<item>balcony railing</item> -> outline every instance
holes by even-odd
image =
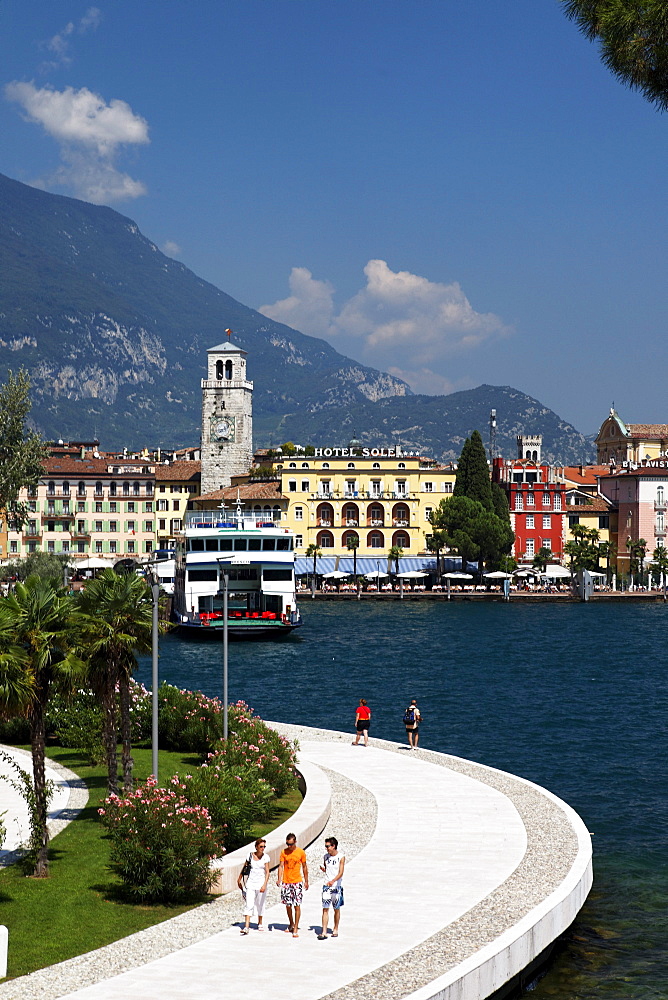
[[[368,527],[384,527],[384,520],[380,519],[368,519],[367,524]]]
[[[664,525],[659,525],[657,524],[654,529],[654,536],[665,536],[666,532],[666,529]]]
[[[663,500],[654,500],[654,510],[665,510],[667,505],[667,501]]]
[[[317,525],[320,527],[331,527],[333,522],[329,519],[319,518],[317,521]]]

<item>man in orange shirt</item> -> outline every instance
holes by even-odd
[[[281,902],[285,905],[289,924],[286,932],[291,933],[294,938],[298,937],[299,922],[301,914],[301,907],[304,890],[308,890],[308,872],[305,852],[296,846],[296,837],[293,833],[289,833],[286,838],[286,848],[281,852],[278,873],[277,884],[280,888]]]

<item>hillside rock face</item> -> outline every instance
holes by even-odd
[[[233,329],[235,342],[249,352],[251,375],[254,380],[256,422],[261,434],[271,435],[286,412],[298,411],[317,385],[325,400],[374,399],[411,392],[406,383],[345,358],[323,341],[307,336],[260,315],[196,276],[181,263],[163,255],[132,221],[112,210],[40,191],[0,175],[0,362],[4,368],[25,366],[32,375],[34,404],[32,418],[47,437],[80,438],[98,434],[109,448],[153,444],[183,445],[200,439],[200,378],[205,375],[207,349],[223,341],[225,328]]]
[[[476,427],[485,435],[491,406],[498,410],[500,452],[514,456],[516,433],[543,433],[546,457],[561,462],[579,462],[591,456],[591,443],[538,401],[509,387],[485,386],[447,396],[415,396],[403,381],[342,356],[323,340],[306,336],[239,303],[158,250],[130,220],[111,209],[40,191],[0,175],[0,367],[29,369],[33,385],[33,423],[47,439],[101,439],[104,447],[182,446],[199,442],[201,415],[200,379],[205,375],[207,349],[223,341],[225,328],[234,330],[234,341],[249,352],[249,376],[254,382],[254,426],[256,447],[291,439],[300,443],[344,443],[354,435],[372,444],[396,444],[440,458],[457,458],[465,437]]]
[[[539,433],[543,436],[542,458],[550,462],[567,465],[590,461],[594,457],[591,441],[537,400],[509,386],[484,386],[443,396],[406,395],[400,398],[358,401],[354,404],[324,407],[288,417],[283,424],[284,438],[304,444],[345,445],[353,436],[366,445],[393,446],[399,444],[405,451],[414,451],[446,461],[458,458],[465,440],[476,428],[480,431],[485,445],[489,445],[489,420],[491,408],[497,410],[496,454],[509,458],[516,456],[518,434]]]

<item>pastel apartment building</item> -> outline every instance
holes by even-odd
[[[44,466],[44,473],[36,489],[24,492],[22,499],[28,504],[28,518],[20,531],[7,529],[7,557],[13,559],[37,551],[84,556],[99,554],[120,558],[147,555],[155,548],[155,464],[144,458],[135,459],[99,453],[96,442],[55,445]]]

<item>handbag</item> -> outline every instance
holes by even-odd
[[[241,873],[241,878],[247,879],[251,872],[251,861],[252,855],[249,855],[244,864]]]

